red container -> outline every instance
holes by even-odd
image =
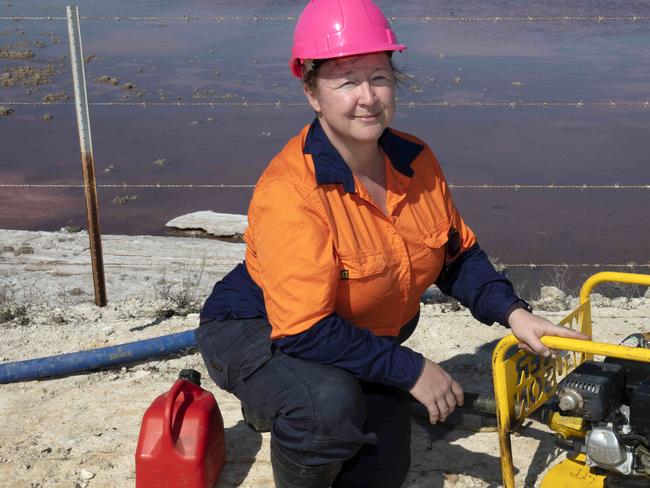
[[[136,488],[213,488],[219,478],[225,462],[225,450],[223,420],[214,396],[196,384],[179,378],[169,391],[157,397],[146,411],[142,423],[136,453]]]

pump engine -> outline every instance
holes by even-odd
[[[604,361],[585,361],[563,379],[558,386],[555,399],[551,402],[550,409],[560,414],[560,422],[582,419],[581,428],[575,431],[558,435],[557,445],[572,452],[585,454],[588,466],[627,477],[646,477],[650,485],[650,364],[642,362],[605,357]],[[650,349],[650,333],[631,335],[623,341],[623,345]]]

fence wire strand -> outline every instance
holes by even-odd
[[[527,102],[519,100],[512,101],[474,102],[455,102],[445,101],[435,102],[419,101],[397,102],[398,107],[414,109],[419,108],[482,108],[487,109],[492,108],[507,109],[528,108],[571,108],[575,109],[592,108],[606,108],[610,109],[623,108],[635,108],[650,109],[650,100],[642,101],[624,101],[618,100],[583,102],[585,101],[533,101]],[[273,108],[277,109],[298,107],[300,108],[309,107],[307,102],[277,101],[252,102],[250,101],[232,102],[215,101],[209,102],[157,101],[128,102],[124,101],[103,101],[87,102],[91,106],[104,107],[108,106],[125,107],[205,107],[216,108],[220,107],[235,108]],[[11,106],[29,106],[74,105],[69,101],[25,101],[7,100],[0,101],[0,105]]]
[[[532,269],[539,268],[554,268],[558,267],[569,268],[599,268],[603,267],[608,268],[623,268],[632,269],[642,267],[650,267],[650,263],[644,263],[640,264],[634,263],[572,263],[534,263],[505,263],[501,265],[507,268],[528,268]]]
[[[544,269],[553,268],[606,268],[610,269],[614,268],[621,269],[634,270],[640,268],[650,268],[650,263],[556,263],[534,263],[499,263],[499,266],[506,268],[526,268],[533,269],[540,268]],[[78,266],[90,264],[87,262],[78,262],[62,263],[58,262],[53,264],[57,266]],[[105,263],[106,267],[134,267],[134,264],[112,263]],[[209,260],[212,262],[221,263],[230,263],[227,259],[214,258]],[[0,266],[15,266],[15,263],[0,263]],[[158,261],[167,259],[170,260],[175,258],[156,257]],[[118,254],[105,254],[105,256],[125,256]],[[134,256],[126,255],[129,257],[136,257]]]
[[[156,183],[148,184],[134,184],[122,183],[120,184],[96,184],[97,188],[104,188],[109,189],[113,188],[126,189],[132,188],[149,189],[189,189],[193,188],[202,189],[208,189],[255,188],[256,184],[160,184]],[[0,184],[0,188],[47,189],[63,189],[84,188],[84,184]]]
[[[625,185],[621,184],[593,185],[588,184],[568,185],[551,184],[545,185],[512,184],[508,185],[500,184],[490,184],[466,185],[448,183],[449,188],[453,190],[513,190],[517,191],[526,190],[641,190],[650,190],[650,184],[642,185]],[[98,184],[97,188],[113,189],[117,188],[122,189],[136,188],[145,189],[234,189],[238,188],[243,189],[255,188],[256,184],[167,184],[153,183],[139,184],[122,183],[118,184]],[[41,189],[61,189],[84,188],[84,184],[41,184],[18,183],[14,184],[0,184],[0,188]]]
[[[534,15],[522,16],[467,16],[449,15],[443,16],[421,15],[419,16],[387,16],[388,20],[393,23],[431,23],[435,22],[476,23],[496,23],[503,22],[536,23],[548,22],[553,23],[599,23],[614,22],[637,23],[650,21],[650,16],[640,15],[619,16],[599,15],[584,16],[576,15],[552,16],[538,16]],[[84,16],[79,18],[84,21],[123,22],[123,21],[146,22],[212,22],[219,23],[234,22],[295,22],[298,18],[294,16],[202,16],[183,15],[179,16]],[[14,16],[0,16],[0,21],[63,21],[66,17],[60,16],[30,16],[16,15]]]

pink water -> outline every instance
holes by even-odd
[[[641,105],[650,98],[650,21],[609,21],[521,22],[511,21],[425,22],[398,20],[407,16],[650,16],[649,3],[586,1],[577,6],[557,1],[503,1],[467,2],[380,2],[388,15],[399,17],[393,27],[410,51],[397,60],[415,80],[400,93],[400,102],[417,102],[415,108],[401,107],[392,126],[413,133],[427,141],[439,157],[451,184],[650,185],[650,109]],[[303,102],[301,91],[286,67],[293,22],[285,17],[298,15],[303,2],[149,1],[107,3],[87,0],[79,2],[81,16],[226,16],[226,22],[161,20],[112,22],[91,19],[82,22],[84,54],[97,56],[86,66],[89,101],[95,102],[216,102],[216,106],[90,106],[98,184],[253,184],[268,161],[313,116],[306,106],[282,106],[286,102]],[[650,263],[649,190],[457,189],[455,201],[489,253],[507,263]],[[0,117],[0,183],[82,183],[74,104],[46,106],[15,105],[13,116]],[[251,189],[99,189],[103,233],[138,234],[165,234],[165,222],[180,214],[200,210],[245,213]],[[43,41],[45,48],[31,47],[36,56],[29,60],[0,59],[0,73],[14,66],[54,66],[58,71],[50,83],[27,95],[25,86],[0,87],[0,106],[9,101],[38,101],[48,93],[64,92],[72,97],[65,21],[0,21],[0,47],[23,41]],[[53,230],[68,225],[85,226],[83,189],[0,189],[0,228]],[[417,106],[424,102],[584,102],[584,108],[447,108]],[[0,15],[64,16],[64,2],[27,1],[0,4]],[[593,108],[588,103],[612,100],[640,102],[629,108]],[[221,102],[281,102],[280,107],[222,106]],[[120,78],[117,87],[93,81],[102,74]],[[137,194],[137,198],[122,206],[112,203],[113,197]],[[168,160],[164,168],[152,164],[160,158]],[[280,19],[255,21],[253,15]],[[126,82],[135,83],[136,89],[125,90]],[[43,113],[52,114],[53,120],[41,120]]]

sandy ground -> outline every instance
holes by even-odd
[[[0,344],[0,363],[124,343],[190,329],[197,326],[196,304],[202,301],[214,282],[243,257],[243,245],[196,238],[104,236],[104,245],[109,305],[101,310],[93,305],[86,234],[0,231],[0,295],[4,321],[0,326],[3,338]],[[253,432],[242,421],[238,399],[212,385],[200,358],[197,354],[59,379],[0,385],[0,487],[133,487],[135,483],[135,450],[142,416],[154,397],[170,388],[181,368],[195,368],[203,374],[203,385],[214,393],[224,418],[228,460],[217,487],[273,487],[269,458],[269,435]],[[428,426],[413,419],[412,466],[405,487],[496,487],[501,485],[497,433]],[[496,342],[507,332],[504,328],[482,326],[465,310],[448,303],[423,303],[421,323],[407,344],[443,365],[468,391],[491,393],[490,353]],[[631,332],[650,330],[650,300],[621,298],[614,301],[603,299],[594,311],[594,333],[598,340],[618,342]],[[546,467],[560,457],[545,426],[533,422],[513,441],[518,486],[537,486]],[[566,310],[540,312],[555,321],[566,315]],[[572,302],[563,300],[540,307],[553,310]]]

